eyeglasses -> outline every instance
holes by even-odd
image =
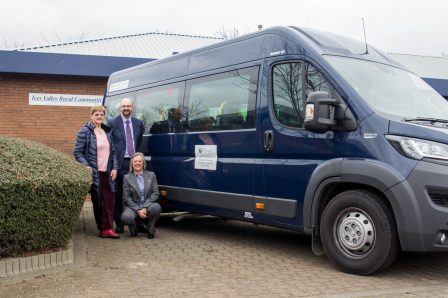
[[[104,117],[104,114],[95,113],[94,115],[93,113],[93,116],[98,117]]]

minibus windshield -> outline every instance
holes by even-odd
[[[385,117],[391,120],[404,121],[417,118],[448,119],[448,102],[420,78],[412,73],[395,67],[370,61],[337,56],[327,56],[326,54],[325,58],[342,76],[346,81],[367,103],[371,107]]]

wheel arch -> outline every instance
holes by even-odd
[[[324,188],[320,191],[321,195],[317,201],[317,205],[313,207],[314,217],[312,220],[312,225],[319,225],[322,214],[325,208],[332,199],[341,193],[351,190],[357,190],[366,191],[372,193],[380,198],[387,206],[393,214],[393,208],[385,194],[373,186],[356,182],[342,181],[327,181]]]
[[[423,244],[423,240],[415,238],[421,226],[421,217],[419,214],[415,196],[407,186],[407,182],[402,183],[406,179],[388,166],[378,161],[366,160],[345,160],[341,159],[336,162],[340,164],[339,173],[330,170],[338,169],[334,166],[328,166],[318,167],[313,174],[306,192],[304,201],[303,218],[304,230],[309,234],[315,236],[319,236],[318,232],[321,216],[324,209],[331,199],[337,195],[345,191],[358,189],[370,192],[378,196],[390,209],[394,218],[399,237],[399,241],[403,250],[419,250]],[[399,233],[402,230],[409,230],[410,226],[416,232],[412,239],[405,233],[406,237]],[[388,191],[392,188],[400,190],[398,191]],[[404,197],[408,199],[399,199]]]

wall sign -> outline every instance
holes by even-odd
[[[57,94],[35,93],[29,93],[29,105],[35,105],[58,106],[87,106],[100,105],[102,104],[103,96],[91,95],[85,95],[63,94]]]

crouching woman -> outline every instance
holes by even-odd
[[[159,192],[155,173],[145,170],[145,164],[144,155],[138,151],[132,157],[130,163],[130,173],[124,176],[123,181],[123,199],[125,208],[120,219],[124,225],[128,225],[132,237],[137,236],[138,231],[137,224],[142,223],[146,223],[148,228],[147,237],[150,239],[154,239],[155,231],[155,224],[160,217],[161,207],[157,202],[159,197]]]

